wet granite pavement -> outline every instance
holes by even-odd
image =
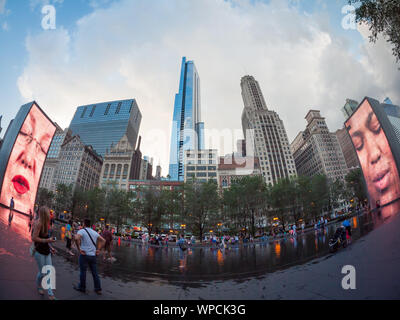
[[[400,253],[398,249],[400,245],[400,215],[396,215],[374,230],[369,230],[348,247],[333,254],[322,253],[306,262],[289,267],[276,265],[276,271],[267,270],[262,274],[246,276],[243,272],[225,277],[225,280],[209,277],[208,278],[179,276],[179,270],[172,278],[158,276],[154,271],[144,275],[134,269],[126,273],[130,275],[124,279],[123,272],[116,272],[114,266],[101,263],[99,267],[104,295],[98,296],[93,291],[93,282],[89,271],[87,277],[88,295],[73,291],[72,283],[78,283],[79,271],[74,258],[67,258],[63,249],[64,243],[58,243],[59,254],[52,258],[57,274],[57,285],[56,296],[63,300],[132,300],[248,300],[281,299],[400,299]],[[16,214],[12,226],[8,227],[6,223],[8,212],[0,208],[0,299],[46,300],[47,296],[42,297],[37,294],[34,280],[38,269],[34,260],[28,253],[30,243],[26,217]],[[341,286],[343,276],[341,272],[343,265],[353,265],[356,269],[356,290],[343,290]],[[178,270],[187,268],[184,257],[178,261]],[[224,258],[225,264],[230,260],[228,255]],[[276,244],[272,244],[276,256]],[[285,253],[279,250],[279,256]]]

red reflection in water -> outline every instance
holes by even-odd
[[[13,220],[12,221],[11,226],[7,227],[11,230],[26,239],[30,241],[31,237],[29,230],[29,218],[23,215],[16,212],[14,212]],[[0,208],[0,220],[4,225],[8,226],[8,222],[9,214],[10,210],[5,208]]]
[[[281,246],[279,242],[276,242],[275,245],[275,251],[277,258],[280,258],[281,250]]]
[[[353,228],[357,228],[357,219],[355,216],[353,219]]]
[[[224,262],[224,257],[221,251],[219,250],[218,249],[217,255],[217,259],[218,265],[223,266]]]

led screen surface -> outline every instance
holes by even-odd
[[[26,114],[22,124],[17,128],[14,126],[12,130],[18,130],[18,134],[13,137],[11,132],[6,138],[8,145],[12,146],[5,169],[1,186],[0,203],[6,206],[10,206],[10,201],[13,196],[14,200],[14,209],[27,214],[31,208],[32,213],[43,166],[53,137],[56,129],[55,125],[49,119],[37,105],[33,102],[24,114],[26,105],[22,107],[16,118]],[[2,161],[4,161],[4,150],[2,150]]]
[[[387,134],[391,129],[385,120],[382,111],[376,108],[373,100],[365,99],[345,124],[354,146],[361,166],[367,187],[371,208],[375,209],[378,201],[382,207],[382,215],[386,216],[400,212],[400,178],[398,168],[394,154],[398,149],[393,150],[397,141],[389,142]],[[394,139],[390,135],[389,139]]]

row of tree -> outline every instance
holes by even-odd
[[[358,201],[363,201],[366,197],[364,190],[361,171],[357,169],[350,172],[347,176],[345,182],[338,180],[331,184],[324,175],[309,177],[300,176],[294,179],[284,179],[272,186],[265,184],[263,177],[251,176],[246,176],[232,184],[230,188],[220,192],[215,182],[202,183],[192,180],[173,190],[156,187],[139,187],[134,191],[120,190],[113,186],[102,189],[98,188],[87,191],[61,184],[57,186],[55,194],[44,189],[39,190],[37,201],[38,205],[46,205],[54,209],[59,213],[66,211],[78,218],[88,217],[93,221],[99,221],[103,218],[105,223],[113,223],[119,227],[129,222],[142,225],[152,233],[179,229],[191,232],[201,238],[211,230],[216,233],[222,231],[234,234],[241,232],[255,236],[258,231],[265,230],[265,226],[270,225],[273,220],[278,221],[284,229],[289,223],[296,223],[301,219],[308,221],[318,218],[324,213],[331,212],[338,207],[340,201],[354,198]]]

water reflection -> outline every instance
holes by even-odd
[[[113,263],[107,263],[99,262],[99,270],[104,276],[108,276],[126,281],[141,279],[147,279],[162,278],[171,281],[204,281],[222,279],[235,279],[272,272],[286,267],[306,262],[317,257],[321,257],[329,253],[329,239],[340,223],[330,225],[324,229],[299,234],[295,237],[287,237],[286,239],[274,240],[255,245],[251,244],[238,246],[237,245],[222,249],[206,247],[189,249],[184,252],[175,246],[159,247],[144,245],[140,242],[114,241],[113,255],[117,260]],[[352,237],[356,240],[384,222],[382,218],[370,213],[365,213],[350,219],[353,228]],[[29,236],[26,218],[16,214],[11,228],[13,232],[17,232],[25,237]],[[8,212],[1,210],[0,219],[3,224],[7,222]],[[77,256],[73,257],[67,256],[66,260],[77,266]],[[60,247],[64,247],[64,243],[60,243]]]

